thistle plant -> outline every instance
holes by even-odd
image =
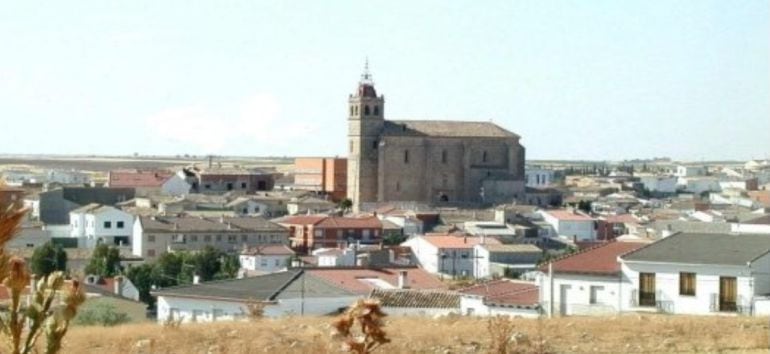
[[[359,300],[332,323],[335,332],[333,333],[334,337],[343,341],[343,350],[354,353],[361,354],[366,354],[371,353],[377,348],[391,341],[383,329],[384,325],[382,319],[387,315],[381,311],[379,302],[375,300],[366,299],[368,300]],[[354,330],[359,327],[359,331]]]
[[[82,288],[79,282],[75,280],[66,283],[62,272],[55,272],[35,281],[22,257],[8,255],[4,247],[17,233],[26,211],[0,200],[0,283],[9,291],[10,299],[7,309],[0,311],[0,337],[11,354],[24,354],[36,352],[36,341],[44,332],[46,339],[45,353],[57,353],[61,348],[62,341],[67,332],[70,323],[75,316],[78,308],[85,300]],[[22,296],[28,285],[31,285],[25,305]],[[0,191],[5,187],[0,184]]]

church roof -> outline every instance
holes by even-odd
[[[519,136],[491,122],[469,121],[452,121],[430,120],[402,120],[394,121],[386,120],[384,126],[383,134],[387,136],[420,136],[443,137],[484,137],[507,138],[518,138]]]

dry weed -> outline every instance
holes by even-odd
[[[359,354],[367,354],[372,352],[377,348],[391,341],[384,330],[384,324],[382,320],[386,315],[382,312],[378,301],[368,299],[366,300],[359,300],[344,313],[337,318],[332,324],[335,331],[332,336],[343,340],[343,350]],[[357,327],[361,327],[359,333],[353,330]]]

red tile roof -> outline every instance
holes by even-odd
[[[471,295],[484,296],[484,302],[488,304],[501,305],[530,306],[537,306],[539,299],[539,288],[535,285],[531,283],[510,281],[508,280],[495,280],[459,290],[460,293]]]
[[[174,175],[174,172],[159,170],[155,171],[146,170],[142,171],[109,171],[109,187],[122,187],[131,188],[142,187],[149,188],[160,187]]]
[[[437,235],[427,235],[422,237],[428,242],[438,248],[452,248],[456,249],[471,248],[478,244],[481,244],[483,238],[474,236]],[[490,237],[485,237],[484,240],[485,244],[491,244],[496,245],[501,243],[497,239]]]
[[[544,212],[548,214],[559,220],[568,221],[589,221],[594,220],[587,216],[566,210],[549,210]]]
[[[378,287],[372,283],[365,280],[370,279],[374,280],[378,279],[385,282],[395,289],[398,285],[399,271],[407,271],[407,286],[411,289],[446,289],[446,285],[437,278],[422,269],[414,267],[410,268],[406,267],[404,268],[325,268],[306,269],[309,273],[325,280],[335,285],[357,294],[367,294]]]
[[[313,225],[319,228],[358,228],[381,229],[382,225],[381,221],[376,217],[372,216],[362,217],[346,217],[315,215],[307,215],[305,216],[292,216],[283,218],[277,221],[279,224],[290,225]]]
[[[620,271],[620,265],[617,260],[619,256],[623,255],[649,244],[645,242],[610,242],[605,244],[563,257],[552,262],[554,273],[574,273],[585,274],[608,275],[617,275]],[[547,272],[548,266],[542,266],[541,270]]]

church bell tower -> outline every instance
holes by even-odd
[[[352,201],[354,213],[359,211],[362,203],[377,201],[378,179],[378,150],[384,122],[384,97],[377,95],[367,61],[356,92],[349,96],[348,141],[348,172],[347,195]]]

